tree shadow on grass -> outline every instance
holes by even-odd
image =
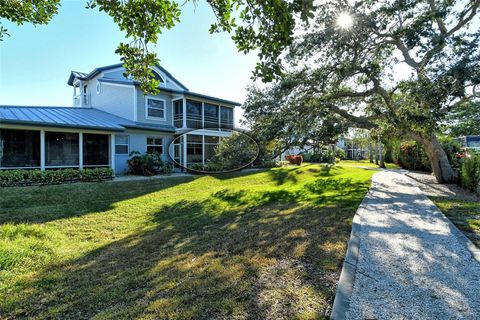
[[[94,212],[101,212],[109,210],[116,203],[173,187],[193,181],[195,177],[175,177],[177,178],[151,180],[147,182],[143,181],[136,181],[104,183],[73,184],[33,187],[0,188],[0,224],[7,223],[40,223],[87,214]]]
[[[40,272],[32,281],[16,284],[23,288],[9,298],[10,303],[3,303],[6,317],[70,318],[83,319],[94,317],[106,318],[207,319],[243,318],[248,319],[290,319],[298,317],[321,318],[334,294],[334,290],[350,230],[350,223],[356,209],[343,207],[340,203],[333,203],[327,207],[314,202],[304,202],[314,197],[321,202],[321,192],[332,192],[350,183],[329,182],[315,183],[301,191],[290,192],[286,190],[258,192],[224,190],[203,201],[182,201],[158,207],[153,214],[153,226],[97,249],[77,260],[50,267]],[[361,202],[365,191],[352,194],[350,201]]]

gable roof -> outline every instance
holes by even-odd
[[[104,71],[105,71],[118,68],[123,67],[123,64],[120,63],[111,65],[107,66],[101,67],[96,68],[88,74],[76,71],[71,71],[71,73],[67,82],[67,84],[72,86],[73,84],[74,79],[77,78],[81,80],[89,80],[91,79],[98,74]],[[180,86],[183,90],[188,91],[189,91],[189,89],[179,81],[169,72],[166,69],[159,65],[155,65],[159,69]]]
[[[59,107],[12,106],[6,105],[0,105],[0,123],[8,124],[31,125],[67,128],[90,129],[124,132],[126,128],[133,129],[148,130],[170,132],[175,132],[174,126],[142,124],[93,108]]]

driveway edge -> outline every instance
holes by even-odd
[[[348,244],[346,256],[344,260],[342,269],[339,280],[337,284],[335,297],[330,317],[330,319],[339,320],[346,319],[346,314],[349,308],[350,302],[350,298],[352,294],[356,273],[357,264],[359,255],[361,225],[360,220],[360,214],[366,206],[368,202],[368,192],[359,207],[353,219],[350,237]]]

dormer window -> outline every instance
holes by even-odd
[[[160,120],[165,120],[165,100],[154,98],[146,98],[146,117],[147,119]]]

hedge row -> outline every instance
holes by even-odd
[[[94,168],[90,169],[65,169],[41,171],[42,170],[6,170],[0,171],[0,187],[38,185],[45,185],[66,183],[79,182],[88,182],[108,180],[114,178],[114,171],[110,168]]]
[[[462,159],[460,174],[460,182],[461,186],[473,192],[476,192],[480,194],[480,154],[470,153]]]

